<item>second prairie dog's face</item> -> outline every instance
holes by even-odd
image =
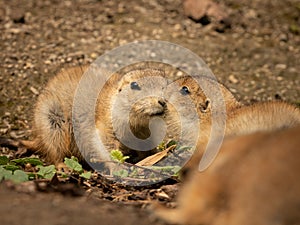
[[[183,107],[192,107],[196,109],[197,113],[204,113],[209,111],[210,107],[210,101],[206,96],[202,89],[194,79],[190,77],[182,77],[184,78],[180,78],[168,86],[168,95],[171,100],[171,101],[175,101]],[[186,109],[188,114],[188,111],[192,109]]]

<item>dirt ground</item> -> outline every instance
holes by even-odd
[[[0,121],[0,136],[15,138],[27,138],[30,134],[33,106],[45,83],[61,68],[93,62],[97,57],[117,46],[134,41],[152,39],[168,41],[186,47],[200,56],[209,66],[219,81],[228,86],[238,99],[245,103],[278,98],[294,103],[300,104],[300,81],[299,77],[300,65],[300,0],[253,1],[241,0],[215,1],[223,5],[229,15],[229,27],[215,20],[205,26],[185,16],[181,0],[161,0],[135,0],[123,1],[87,0],[69,1],[47,0],[43,1],[33,0],[22,1],[16,0],[1,0],[0,5]],[[47,193],[37,189],[34,183],[19,187],[7,183],[0,185],[0,200],[1,224],[90,224],[94,223],[109,224],[164,224],[149,213],[147,205],[151,201],[159,201],[171,205],[179,185],[171,182],[149,188],[134,190],[118,189],[120,195],[131,196],[123,199],[121,204],[115,197],[109,198],[110,192],[101,187],[97,190],[97,186],[92,188],[83,187],[79,188],[84,193],[76,194],[67,194],[60,190]],[[15,157],[13,149],[2,148],[0,153]]]

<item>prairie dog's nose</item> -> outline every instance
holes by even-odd
[[[165,107],[166,103],[165,99],[164,98],[160,98],[158,101],[159,104],[163,107]]]

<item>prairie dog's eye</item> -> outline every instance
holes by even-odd
[[[141,90],[141,89],[138,84],[137,82],[131,82],[130,85],[131,89],[136,90]]]
[[[183,86],[180,91],[180,92],[182,95],[186,95],[190,94],[190,92],[188,88],[189,87]]]

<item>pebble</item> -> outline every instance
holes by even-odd
[[[174,30],[178,31],[181,30],[181,25],[179,24],[175,24],[174,26]]]
[[[283,79],[283,77],[279,76],[275,78],[277,79],[275,80],[282,81]]]
[[[96,53],[91,53],[90,57],[94,59],[96,59],[98,56],[98,54]]]
[[[276,66],[275,64],[275,69],[281,70],[285,70],[287,67],[287,65],[285,64],[277,64]]]
[[[47,65],[50,65],[51,63],[51,61],[50,60],[46,60],[43,62]]]
[[[228,79],[231,83],[236,84],[239,82],[237,78],[233,75],[230,75]]]
[[[134,24],[136,22],[134,18],[128,17],[130,18],[125,18],[122,20],[126,23],[130,24]]]
[[[34,67],[34,65],[30,62],[26,62],[24,66],[24,69],[30,69]]]
[[[30,90],[33,94],[38,95],[39,93],[39,91],[37,89],[32,86],[31,85]]]

